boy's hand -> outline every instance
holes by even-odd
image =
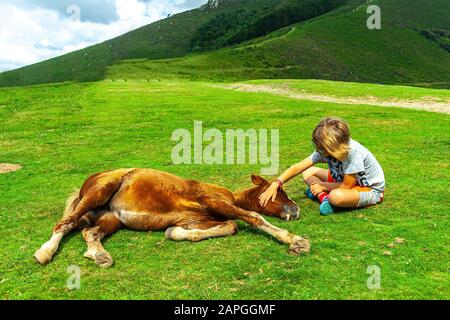
[[[327,192],[327,189],[319,182],[313,182],[315,183],[311,184],[310,189],[312,194],[317,197],[322,193],[325,192]]]
[[[276,198],[278,191],[279,186],[277,182],[273,182],[266,191],[259,196],[260,205],[265,208],[269,201],[270,201],[274,202]]]

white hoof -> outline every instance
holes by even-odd
[[[60,233],[54,233],[49,241],[43,244],[40,249],[35,252],[34,257],[39,264],[44,265],[48,263],[49,263],[53,256],[56,252],[58,248],[58,246],[64,234]]]
[[[179,241],[184,240],[185,236],[185,234],[184,236],[185,231],[183,228],[179,227],[170,227],[172,228],[168,228],[165,233],[165,237],[170,240],[177,241]]]
[[[35,260],[41,265],[44,265],[50,262],[51,258],[52,260],[53,252],[48,248],[42,248],[38,250],[37,250],[34,255]]]
[[[297,236],[295,236],[294,240],[289,249],[290,254],[296,255],[305,253],[309,253],[311,245],[310,240]]]
[[[108,252],[104,251],[98,251],[95,256],[95,263],[100,267],[104,268],[108,268],[112,266],[113,264],[113,259],[111,255]]]

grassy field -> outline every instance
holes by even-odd
[[[261,93],[245,93],[213,87],[208,83],[173,80],[169,81],[105,81],[96,83],[49,85],[21,88],[0,89],[0,162],[22,164],[23,170],[0,176],[0,298],[5,299],[249,299],[400,299],[413,298],[450,299],[449,252],[449,151],[450,139],[448,115],[411,110],[302,101]],[[267,236],[240,223],[240,231],[237,236],[194,243],[176,243],[165,240],[163,232],[142,233],[123,230],[107,240],[105,246],[115,259],[115,265],[109,269],[100,269],[84,258],[85,244],[80,234],[74,234],[63,241],[60,251],[48,266],[40,267],[32,259],[33,252],[51,235],[51,229],[60,217],[67,195],[94,172],[121,167],[146,167],[164,170],[186,177],[222,185],[234,190],[250,186],[250,174],[259,172],[260,167],[252,165],[172,165],[170,155],[175,143],[170,140],[172,131],[178,128],[192,129],[194,120],[203,120],[205,128],[280,129],[281,170],[312,153],[310,135],[316,123],[326,115],[340,116],[349,121],[354,138],[364,144],[375,154],[385,170],[387,187],[385,203],[377,207],[325,217],[319,216],[318,205],[303,197],[304,185],[298,178],[285,188],[302,209],[302,219],[291,222],[268,219],[275,224],[312,240],[312,252],[305,256],[290,256],[285,247]],[[409,92],[415,98],[415,88],[367,86],[374,95],[406,98]],[[327,93],[347,95],[351,90],[343,84],[323,83],[318,89],[315,81],[304,81],[303,85]],[[81,290],[66,289],[67,268],[72,265],[81,267]],[[377,265],[381,270],[381,290],[369,290],[366,285],[368,266]],[[420,89],[423,96],[433,96],[437,91]],[[439,91],[437,98],[450,97],[450,91]],[[390,245],[396,237],[405,239],[405,243]]]

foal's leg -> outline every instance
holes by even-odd
[[[116,192],[120,185],[113,186],[109,185],[101,186],[103,185],[96,186],[89,190],[80,200],[77,206],[71,213],[66,216],[56,225],[54,229],[54,233],[62,233],[65,235],[74,230],[77,226],[79,219],[83,217],[87,213],[92,210],[103,206],[107,203],[115,192]]]
[[[118,218],[114,214],[110,212],[106,212],[96,222],[94,227],[88,228],[82,230],[83,237],[87,245],[88,249],[84,255],[86,257],[95,261],[95,263],[101,267],[105,268],[109,267],[113,264],[113,260],[110,254],[106,251],[101,243],[101,241],[104,237],[113,233],[117,231],[122,228],[122,224]]]
[[[66,207],[66,211],[63,217],[53,230],[53,234],[50,240],[45,243],[39,250],[37,250],[34,256],[38,263],[45,264],[49,262],[57,250],[60,242],[64,236],[76,229],[80,219],[88,212],[94,209],[105,205],[119,188],[121,183],[119,182],[114,183],[110,182],[110,183],[96,185],[87,191],[82,197],[83,198],[77,197],[72,199],[72,203],[68,205],[69,211]]]
[[[263,218],[260,214],[242,209],[234,205],[222,200],[211,199],[208,201],[208,208],[213,214],[217,214],[228,217],[230,219],[238,219],[243,221],[255,228],[256,228],[271,235],[279,241],[290,246],[290,253],[297,254],[303,252],[310,252],[310,241],[299,236],[289,233],[287,230],[279,228],[271,224]]]
[[[218,237],[222,237],[237,234],[237,224],[231,220],[226,221],[208,221],[200,222],[174,227],[167,229],[165,234],[166,238],[175,241],[184,241],[186,240],[195,242],[211,238]]]

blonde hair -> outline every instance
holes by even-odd
[[[338,160],[342,161],[346,159],[350,149],[350,132],[349,125],[342,119],[334,117],[329,117],[320,121],[320,122],[316,127],[313,133],[313,142],[319,152],[326,156],[329,155]]]

